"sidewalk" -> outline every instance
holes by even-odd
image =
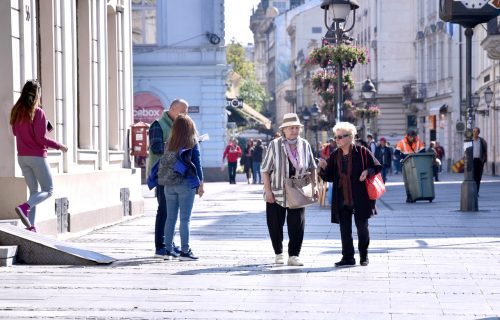
[[[262,196],[262,185],[248,185],[240,174],[236,186],[225,183],[207,183],[205,196],[196,199],[191,228],[191,246],[200,259],[196,262],[164,261],[153,258],[153,229],[156,206],[154,194],[145,188],[145,216],[103,229],[73,240],[74,243],[119,259],[117,263],[103,267],[35,266],[18,265],[0,269],[0,319],[42,318],[61,319],[369,319],[397,320],[402,319],[500,319],[500,211],[497,206],[500,187],[500,178],[485,176],[481,188],[478,213],[459,212],[462,174],[441,174],[441,182],[435,184],[436,196],[433,202],[423,201],[407,204],[400,176],[389,176],[387,192],[377,204],[379,215],[370,220],[371,243],[369,252],[370,266],[335,269],[332,264],[340,258],[340,238],[338,225],[331,224],[329,208],[313,205],[306,210],[306,233],[301,255],[305,267],[275,266],[274,255],[266,227],[265,206]]]

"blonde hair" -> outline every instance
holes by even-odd
[[[342,131],[346,132],[352,136],[353,138],[356,136],[357,132],[357,131],[354,125],[349,122],[339,122],[334,126],[332,130],[335,135],[336,135],[337,131]],[[353,145],[355,143],[354,139],[352,141]]]

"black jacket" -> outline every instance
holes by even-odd
[[[381,145],[376,147],[375,155],[376,159],[386,168],[390,168],[392,165],[392,149],[388,147],[383,148],[385,152],[382,155],[382,149]]]
[[[369,218],[376,213],[375,204],[376,200],[370,200],[365,185],[365,181],[359,181],[359,178],[363,170],[362,163],[361,153],[364,148],[366,152],[367,169],[371,168],[374,173],[378,173],[383,168],[378,161],[366,147],[358,146],[353,146],[352,163],[352,171],[351,178],[352,194],[355,214],[365,218]],[[337,169],[337,158],[339,155],[339,148],[332,153],[327,161],[327,166],[325,169],[321,169],[319,174],[324,181],[333,182],[333,193],[331,211],[331,223],[339,223],[339,214],[340,210],[339,203],[342,202],[343,193],[338,191],[339,173]]]

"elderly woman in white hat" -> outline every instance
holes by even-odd
[[[280,128],[282,135],[270,142],[265,156],[261,166],[261,170],[264,183],[267,223],[271,240],[275,253],[275,264],[284,264],[283,249],[283,228],[286,219],[289,238],[288,249],[288,265],[295,266],[302,266],[303,264],[299,258],[304,236],[305,222],[305,208],[289,208],[284,192],[284,178],[299,177],[310,175],[314,197],[318,198],[318,191],[316,187],[316,164],[310,144],[299,136],[303,127],[296,113],[289,113],[284,115]]]

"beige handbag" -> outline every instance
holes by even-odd
[[[309,175],[301,178],[284,178],[284,188],[287,207],[292,209],[301,208],[305,207],[316,202],[314,198],[311,181]]]

